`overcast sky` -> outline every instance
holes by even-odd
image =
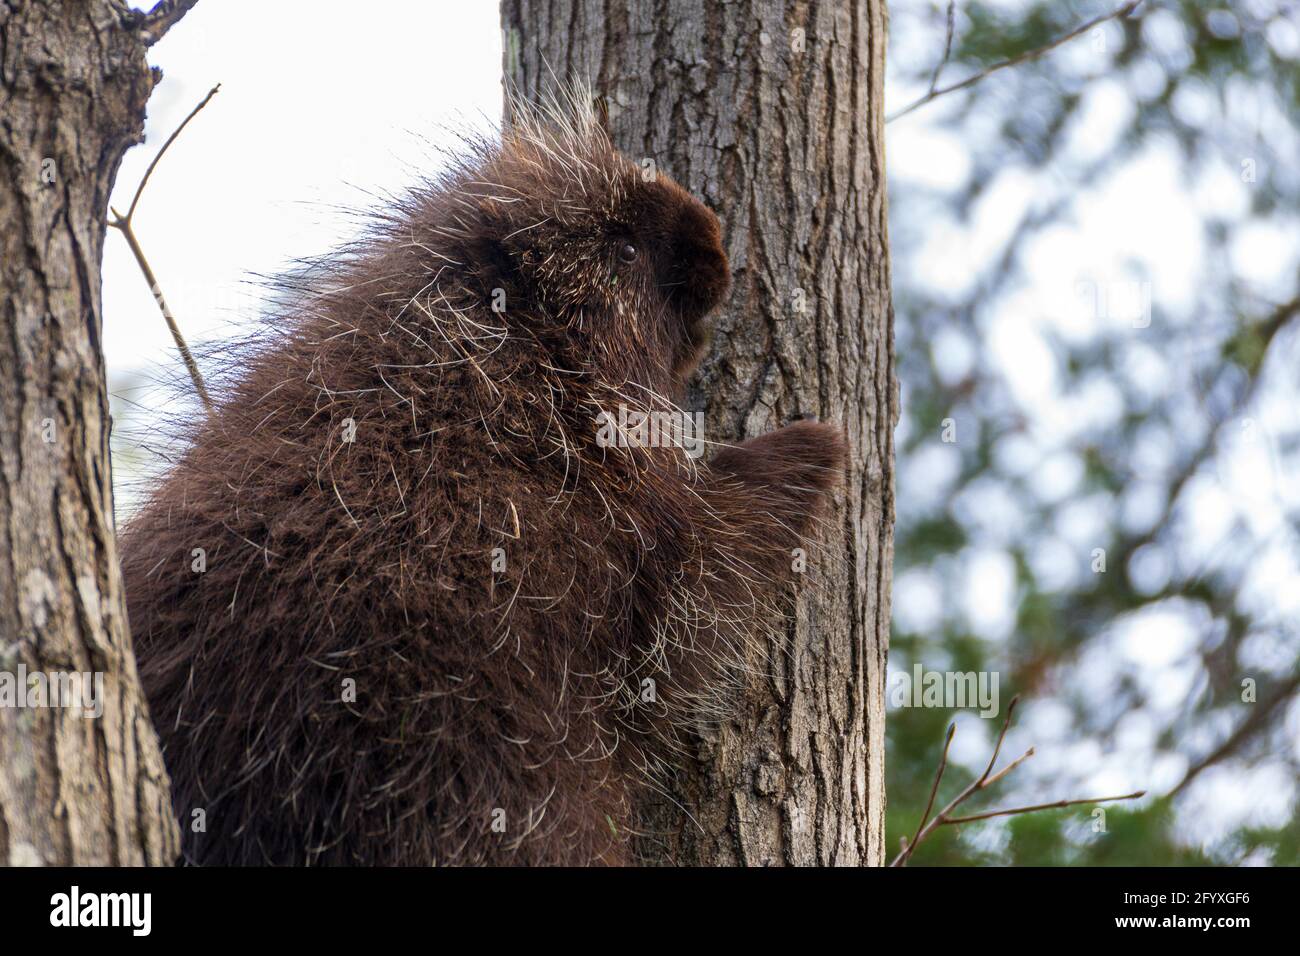
[[[135,230],[185,334],[197,340],[224,331],[252,306],[247,277],[279,271],[294,258],[325,251],[350,233],[340,209],[366,206],[372,193],[399,188],[434,159],[427,143],[446,139],[445,125],[500,118],[501,70],[498,6],[495,0],[419,3],[384,0],[362,4],[332,0],[210,0],[198,4],[152,51],[149,60],[166,74],[149,101],[145,144],[129,151],[117,178],[112,204],[124,212],[147,165],[167,136],[215,83],[223,88],[175,142],[150,180],[135,217]],[[104,256],[105,349],[111,381],[156,362],[175,362],[172,341],[122,236],[110,230]]]

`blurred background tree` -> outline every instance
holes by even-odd
[[[912,864],[1297,864],[1300,860],[1300,702],[1300,459],[1300,340],[1300,135],[1300,5],[1282,0],[1145,2],[1042,56],[935,100],[891,122],[887,132],[902,415],[898,435],[898,519],[887,758],[890,846],[914,831],[927,799],[947,723],[958,725],[940,801],[981,772],[1002,721],[965,711],[898,706],[912,669],[997,672],[1002,711],[1015,692],[1024,697],[1003,760],[1036,746],[1036,755],[962,813],[1088,794],[1149,790],[1142,802],[1041,812],[943,828],[916,850]],[[1116,7],[1114,2],[984,2],[953,3],[951,47],[940,88],[1046,44]],[[944,55],[949,3],[892,4],[890,110],[896,112],[925,94]]]

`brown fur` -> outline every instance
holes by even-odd
[[[715,216],[671,181],[644,182],[580,105],[522,115],[500,143],[474,142],[452,170],[390,208],[364,241],[286,286],[285,305],[210,415],[191,429],[184,453],[123,533],[129,611],[149,703],[162,737],[190,863],[575,864],[626,862],[636,794],[674,754],[677,728],[719,712],[765,627],[781,626],[771,598],[843,463],[838,430],[806,421],[719,452],[706,467],[672,447],[600,447],[595,416],[604,409],[671,410],[703,347],[703,318],[723,297],[730,277]],[[194,808],[205,810],[206,832],[193,833]],[[193,571],[194,549],[204,549],[207,570]],[[491,310],[496,289],[505,290],[505,312]],[[356,702],[345,701],[345,679],[355,680]],[[507,567],[492,571],[498,547]]]

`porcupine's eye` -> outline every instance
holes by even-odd
[[[628,263],[634,262],[637,259],[638,251],[636,247],[630,244],[626,244],[619,250],[619,257],[623,262]]]

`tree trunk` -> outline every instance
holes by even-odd
[[[769,663],[737,718],[722,728],[700,728],[697,762],[680,773],[672,798],[646,808],[641,852],[646,861],[696,865],[880,865],[884,856],[884,692],[893,544],[893,432],[897,415],[883,148],[883,96],[886,13],[883,0],[812,4],[759,0],[740,5],[691,0],[502,0],[505,75],[521,93],[536,97],[558,78],[585,77],[605,100],[616,145],[639,163],[648,159],[710,205],[722,220],[735,284],[689,406],[704,409],[711,440],[729,441],[755,435],[807,414],[845,425],[852,452],[848,481],[828,531],[829,553],[844,560],[810,564],[789,632],[769,650]]]
[[[122,155],[142,134],[145,105],[155,80],[146,62],[147,21],[111,0],[0,0],[0,370],[0,683],[0,757],[0,864],[130,865],[172,863],[180,846],[161,755],[135,671],[115,542],[109,455],[109,416],[101,342],[101,259],[109,193]],[[83,708],[55,706],[15,682],[24,668],[27,674],[102,674],[101,716],[91,718]]]

